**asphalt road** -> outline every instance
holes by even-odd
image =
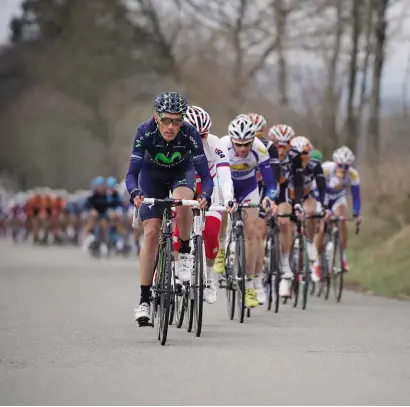
[[[171,327],[167,347],[160,346],[152,328],[138,328],[133,322],[133,308],[138,304],[139,292],[136,260],[93,260],[75,248],[35,248],[27,244],[16,247],[10,242],[0,239],[0,403],[15,405],[76,405],[80,404],[115,405],[225,405],[318,404],[393,405],[410,403],[410,303],[345,292],[341,304],[311,298],[306,311],[285,306],[277,315],[260,308],[242,325],[227,318],[224,291],[215,305],[206,305],[203,336],[198,338],[182,329]]]

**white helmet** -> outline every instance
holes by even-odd
[[[252,120],[248,117],[244,115],[241,115],[231,121],[228,127],[228,132],[231,139],[238,142],[244,142],[253,141],[256,135],[256,128]]]
[[[291,139],[295,138],[295,133],[292,127],[289,126],[285,124],[279,124],[273,126],[269,129],[268,138],[275,143],[279,142],[280,143],[289,143]]]
[[[332,158],[335,163],[347,165],[349,166],[352,165],[355,160],[355,157],[351,150],[347,147],[343,146],[334,151]]]
[[[200,134],[208,133],[210,128],[212,124],[210,116],[205,110],[200,107],[192,105],[188,107],[184,120],[188,122],[195,127]]]
[[[262,133],[267,124],[266,119],[261,114],[255,113],[249,113],[248,115],[251,120],[252,120],[256,127],[256,131],[259,133]]]
[[[290,142],[290,146],[297,151],[302,154],[306,154],[309,155],[313,148],[313,147],[310,141],[305,137],[301,136],[298,136],[293,138]]]

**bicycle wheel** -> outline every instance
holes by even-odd
[[[202,236],[196,236],[194,244],[195,246],[194,281],[193,285],[194,289],[194,321],[195,333],[198,338],[201,334],[203,314],[204,292],[204,249],[203,240]]]
[[[305,310],[307,305],[307,300],[309,295],[310,273],[310,264],[307,251],[307,246],[305,237],[303,235],[303,244],[304,248],[303,253],[303,275],[302,279],[303,283],[303,292],[302,309]]]
[[[272,239],[269,235],[265,244],[265,256],[264,256],[266,260],[264,264],[264,287],[267,300],[267,310],[270,311],[272,306],[273,299],[273,295],[274,286],[273,288],[274,276],[273,278],[274,267],[272,264],[272,253],[274,249],[272,246]]]
[[[161,345],[165,345],[167,339],[170,311],[171,296],[172,288],[171,284],[172,272],[172,243],[171,238],[166,238],[165,242],[163,246],[159,264],[160,294],[159,305],[160,303],[159,312],[159,334],[158,336],[161,341]]]
[[[337,234],[334,239],[334,246],[332,268],[332,272],[333,288],[336,301],[340,302],[342,296],[343,286],[343,276],[344,272],[343,267],[343,251],[340,244]]]
[[[235,246],[230,238],[226,252],[224,276],[226,280],[226,290],[227,304],[228,316],[230,320],[233,320],[235,313],[236,287],[235,289],[236,284],[233,279],[234,273],[233,267],[235,263],[232,263],[232,261],[235,261]]]
[[[244,318],[245,314],[245,290],[246,276],[245,272],[246,268],[244,236],[238,236],[236,244],[236,254],[235,259],[236,271],[235,275],[237,278],[238,283],[237,286],[238,287],[237,294],[237,302],[239,315],[238,315],[240,323],[243,323]]]
[[[275,232],[273,239],[273,249],[272,251],[273,255],[271,260],[271,264],[273,263],[274,267],[272,276],[274,280],[273,285],[274,285],[275,305],[275,313],[278,313],[280,300],[279,295],[279,291],[281,276],[280,250],[279,234]]]
[[[293,267],[292,266],[293,274],[293,278],[291,286],[291,291],[293,299],[293,307],[296,308],[298,304],[300,281],[303,270],[303,253],[304,249],[303,240],[300,235],[295,237],[294,252],[292,255]],[[298,244],[296,246],[296,240]]]
[[[186,293],[185,286],[180,284],[176,284],[176,278],[175,273],[173,273],[174,277],[174,294],[173,299],[174,297],[175,311],[175,324],[177,328],[181,328],[182,325],[184,320],[185,312],[187,304],[185,293]]]

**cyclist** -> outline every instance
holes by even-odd
[[[334,151],[333,156],[333,161],[327,161],[323,163],[323,167],[324,175],[326,180],[328,197],[329,201],[328,206],[332,213],[337,216],[348,217],[347,200],[347,187],[350,186],[353,203],[352,207],[353,211],[353,217],[356,218],[356,223],[361,223],[361,207],[360,184],[359,172],[352,166],[355,160],[355,156],[348,147],[343,146]],[[339,222],[340,243],[344,251],[347,247],[348,233],[346,222]],[[313,277],[317,281],[320,277],[320,259],[318,258],[315,263]],[[324,233],[321,229],[317,238],[319,243],[323,244]],[[349,266],[344,256],[342,266],[344,271],[349,271]]]
[[[193,199],[195,188],[195,170],[200,175],[202,192],[197,197],[201,208],[205,208],[210,205],[213,188],[213,181],[210,173],[201,138],[196,128],[183,120],[188,106],[184,97],[177,92],[165,92],[158,95],[154,103],[155,113],[153,117],[142,124],[138,129],[134,141],[129,168],[126,178],[127,189],[135,206],[140,209],[139,215],[143,223],[144,233],[144,244],[141,249],[140,256],[141,290],[140,304],[135,313],[135,321],[150,319],[150,290],[153,276],[156,252],[158,244],[162,217],[164,208],[160,205],[142,205],[144,195],[151,198],[167,198],[171,190],[175,199]],[[183,278],[192,270],[194,257],[191,253],[190,238],[193,216],[191,208],[180,206],[177,210],[177,220],[179,228],[180,238],[179,258],[178,262],[179,278]]]
[[[209,170],[214,181],[214,190],[212,196],[212,203],[216,205],[226,204],[230,201],[234,201],[233,192],[233,186],[227,151],[219,138],[209,132],[212,123],[209,114],[203,109],[197,106],[189,106],[187,110],[185,119],[197,129],[202,139],[204,149],[208,164]],[[207,286],[204,292],[204,298],[207,303],[211,304],[217,301],[217,289],[214,280],[213,271],[215,260],[219,247],[219,240],[218,238],[221,225],[222,213],[209,210],[206,214],[206,219],[205,228],[203,234],[206,258],[207,278]],[[201,190],[200,176],[197,174],[196,194],[200,194]],[[178,225],[175,230],[174,236],[179,237]],[[175,243],[174,248],[177,252],[180,246]]]
[[[235,200],[239,203],[252,203],[256,204],[260,203],[256,174],[256,169],[259,168],[266,187],[266,200],[272,200],[276,197],[277,182],[274,178],[267,149],[256,136],[257,129],[252,120],[245,115],[240,115],[229,123],[228,131],[229,135],[221,138],[228,151],[229,160],[234,189]],[[245,307],[252,308],[258,306],[259,302],[263,302],[265,297],[261,271],[256,270],[257,248],[255,225],[259,210],[255,208],[248,208],[244,220],[244,226],[247,280],[245,290]],[[275,209],[272,202],[272,209]]]
[[[326,210],[326,182],[324,176],[322,167],[319,161],[311,159],[310,155],[314,147],[306,137],[299,136],[292,139],[290,143],[291,147],[292,148],[300,153],[302,161],[303,175],[303,210],[307,215],[317,212],[317,204],[319,201],[319,207]],[[313,241],[316,231],[317,219],[306,219],[306,231],[307,249],[309,260],[312,263],[316,261],[318,257],[318,253],[315,245]],[[292,188],[289,189],[291,199],[294,199],[294,193]],[[314,193],[314,187],[316,186],[318,199],[316,200]]]

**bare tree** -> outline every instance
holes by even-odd
[[[346,121],[345,130],[347,137],[347,145],[354,151],[356,152],[358,131],[354,103],[356,88],[356,84],[358,60],[358,49],[361,30],[361,24],[362,20],[361,16],[362,12],[362,2],[353,0],[351,10],[351,22],[352,26],[350,59],[349,70],[348,91],[347,106],[346,112],[347,116]]]
[[[380,148],[380,134],[379,130],[380,110],[380,97],[381,81],[385,57],[386,35],[387,24],[386,15],[389,4],[389,0],[380,0],[375,3],[375,7],[374,11],[376,20],[375,23],[375,43],[373,69],[372,85],[372,89],[370,101],[369,122],[368,133],[370,137],[368,142],[370,157],[372,162],[377,162],[378,160]]]

